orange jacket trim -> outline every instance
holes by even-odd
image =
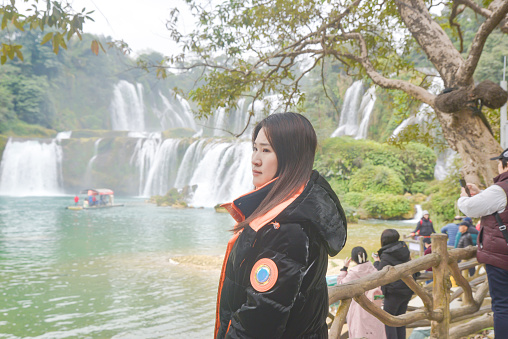
[[[303,185],[292,197],[284,201],[266,213],[266,214],[255,219],[250,223],[250,227],[255,231],[258,231],[282,212],[286,208],[303,192],[305,185]],[[234,244],[242,231],[240,231],[233,235],[228,242],[227,249],[224,258],[221,273],[219,284],[217,300],[215,330],[214,338],[216,338],[220,327],[220,301],[223,284],[225,277],[225,272],[228,259]],[[229,203],[220,205],[227,209],[235,220],[238,222],[245,220],[245,217],[241,211],[232,203]],[[274,179],[255,190],[241,196],[242,197],[247,195],[267,185],[278,178],[274,178]],[[242,216],[241,220],[236,220],[235,215],[237,217]],[[228,325],[228,329],[231,323]]]
[[[235,202],[231,202],[229,203],[225,203],[220,205],[220,206],[225,208],[237,223],[239,223],[245,220],[245,217],[242,212],[234,203]],[[278,177],[276,177],[258,188],[255,189],[236,198],[235,200],[248,195],[268,185],[278,179]]]
[[[225,276],[225,272],[228,258],[234,244],[241,232],[241,231],[233,235],[228,242],[227,247],[227,249],[224,258],[222,267],[220,280],[219,284],[217,300],[216,315],[215,331],[214,338],[218,337],[217,336],[220,325],[220,303],[221,293]],[[229,325],[228,328],[229,330]]]

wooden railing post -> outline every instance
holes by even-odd
[[[434,234],[431,236],[432,244],[432,253],[437,253],[441,258],[440,263],[433,268],[433,302],[434,310],[440,309],[443,314],[443,319],[440,321],[431,321],[431,339],[444,339],[448,338],[450,319],[451,319],[449,305],[450,299],[448,274],[448,260],[447,235],[443,234]]]

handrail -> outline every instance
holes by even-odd
[[[387,266],[379,271],[353,281],[328,288],[330,305],[341,301],[335,317],[330,328],[329,337],[333,339],[339,338],[352,298],[356,301],[360,306],[387,325],[397,327],[420,323],[431,324],[431,338],[435,339],[450,338],[460,338],[456,335],[464,335],[464,331],[470,331],[474,332],[487,327],[493,326],[493,317],[484,315],[470,322],[466,330],[457,326],[450,328],[451,323],[474,316],[479,316],[487,312],[485,306],[480,310],[484,299],[488,292],[488,280],[481,281],[481,277],[469,281],[462,275],[461,271],[471,268],[472,263],[457,263],[461,260],[466,260],[476,257],[476,247],[470,246],[466,248],[447,250],[447,236],[443,234],[433,234],[431,238],[432,244],[432,253],[406,263],[394,266]],[[399,316],[394,316],[383,310],[365,296],[365,292],[401,279],[421,298],[424,306]],[[413,274],[425,270],[432,267],[433,279],[432,287],[423,287],[413,279]],[[463,307],[450,309],[450,301],[463,294]],[[460,288],[451,296],[450,273]],[[474,293],[473,288],[479,281],[481,284]]]

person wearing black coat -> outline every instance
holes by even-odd
[[[324,339],[329,337],[326,320],[328,313],[328,289],[326,277],[329,256],[335,256],[343,247],[346,240],[347,226],[344,212],[337,197],[325,179],[312,169],[317,141],[315,133],[309,121],[301,115],[293,113],[283,113],[269,115],[254,128],[252,161],[255,190],[240,197],[224,206],[238,223],[233,229],[234,235],[228,243],[219,284],[215,329],[215,338],[263,338]]]
[[[383,231],[381,238],[381,248],[378,252],[378,256],[374,256],[374,266],[379,270],[388,265],[393,266],[410,261],[410,252],[405,242],[399,241],[400,235],[395,229],[388,229]],[[414,292],[401,280],[398,280],[381,287],[384,294],[384,310],[390,314],[395,315],[400,315],[406,313],[409,302]],[[406,327],[393,327],[385,325],[387,339],[406,339]]]
[[[429,217],[429,212],[425,210],[424,209],[423,214],[423,215],[420,221],[418,221],[416,229],[410,234],[413,236],[423,236],[427,237],[434,233],[436,233],[434,229],[433,224]]]

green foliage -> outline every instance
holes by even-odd
[[[396,194],[401,194],[403,191],[403,184],[401,179],[395,171],[385,166],[380,166],[368,165],[363,167],[352,175],[349,185],[350,191],[357,192],[387,193]]]
[[[460,187],[458,177],[453,177],[453,176],[441,181],[437,181],[430,186],[426,191],[430,196],[430,199],[422,204],[422,208],[431,211],[434,221],[440,223],[451,221],[457,213],[456,204],[457,201],[460,196]]]
[[[14,32],[38,31],[42,32],[46,29],[52,30],[45,34],[41,41],[41,46],[51,41],[53,53],[57,54],[60,50],[60,48],[67,49],[67,44],[75,35],[81,40],[85,20],[94,20],[89,16],[93,11],[87,12],[84,7],[81,12],[75,12],[69,4],[59,1],[45,1],[45,8],[42,9],[38,7],[39,1],[31,1],[30,8],[23,12],[18,9],[14,0],[9,3],[5,3],[0,6],[1,31],[16,31]],[[5,38],[0,39],[1,44],[0,55],[0,62],[2,65],[6,63],[8,59],[12,60],[17,59],[24,61],[24,56],[22,50],[24,46],[9,38]],[[99,46],[104,50],[99,41],[93,40],[91,47],[92,51],[97,55]]]
[[[175,188],[171,188],[166,194],[167,195],[161,196],[157,195],[150,198],[149,202],[157,204],[157,206],[168,206],[177,205],[182,207],[186,207],[188,206],[185,200],[185,196]]]
[[[345,194],[343,199],[344,203],[357,209],[366,197],[366,194],[359,192],[349,192]]]
[[[425,191],[428,185],[428,183],[422,182],[414,182],[411,186],[411,193],[414,194],[426,192]]]
[[[403,196],[384,193],[382,194],[376,194],[368,195],[361,205],[361,209],[363,214],[362,218],[391,219],[400,219],[412,212],[412,207],[408,199]]]
[[[339,180],[350,180],[354,172],[366,165],[385,166],[395,171],[403,180],[404,190],[409,191],[412,184],[418,181],[425,181],[433,179],[433,174],[436,157],[433,151],[426,146],[413,143],[408,144],[405,148],[400,148],[393,146],[382,144],[369,140],[357,140],[347,137],[329,138],[321,142],[320,147],[317,153],[315,164],[315,168],[328,179],[339,178]]]

